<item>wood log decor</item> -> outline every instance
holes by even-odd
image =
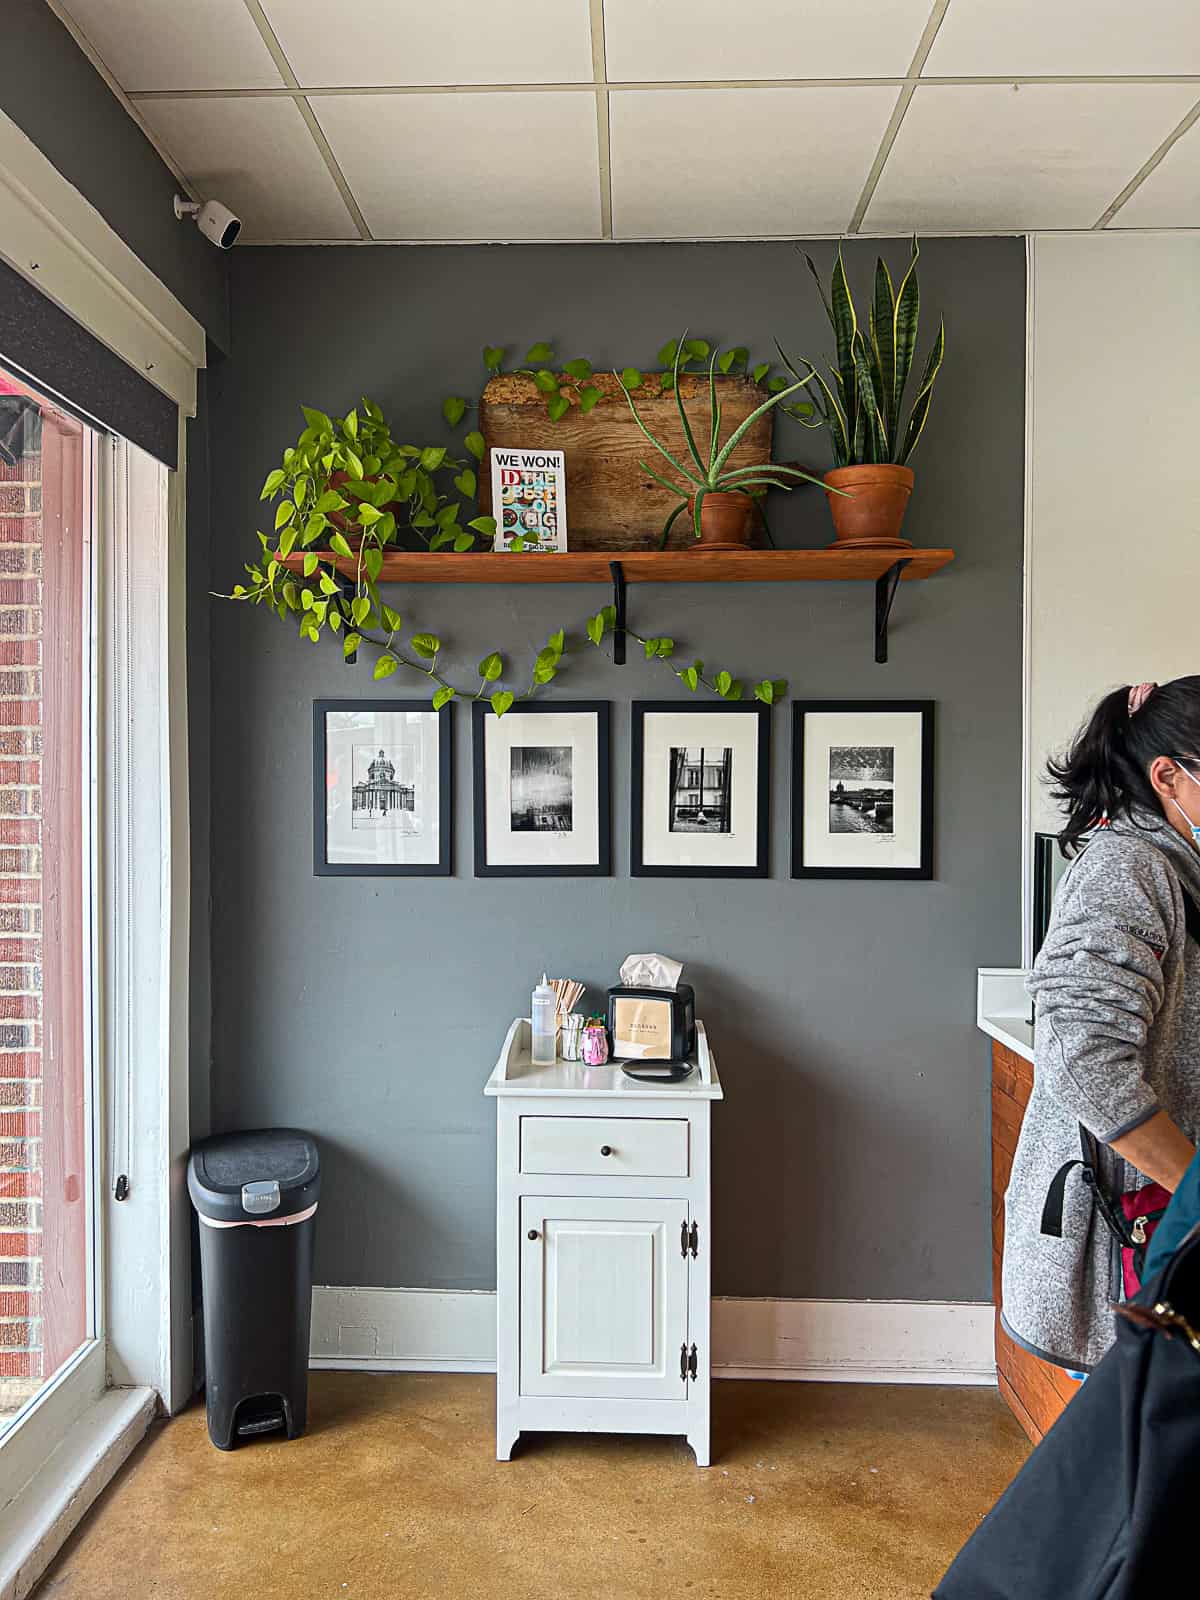
[[[562,393],[570,399],[570,409],[556,424],[547,416],[545,396],[525,374],[506,374],[489,380],[480,399],[480,428],[488,448],[560,449],[565,453],[567,542],[569,551],[657,550],[663,525],[677,501],[639,467],[644,460],[669,479],[677,475],[639,430],[615,374],[596,374],[587,381],[604,395],[590,413],[582,415],[575,386],[564,377]],[[678,460],[690,461],[674,395],[661,389],[655,373],[632,392],[644,423]],[[717,391],[722,410],[720,434],[724,440],[768,397],[765,390],[745,377],[717,376]],[[700,452],[706,455],[710,442],[708,376],[684,375],[680,379],[680,391]],[[729,466],[757,465],[771,461],[774,413],[770,411],[751,428],[731,456]],[[686,512],[677,519],[669,539],[669,549],[687,549],[696,541]],[[486,452],[480,468],[480,510],[493,515],[489,456]],[[761,519],[756,517],[753,544],[764,545]]]

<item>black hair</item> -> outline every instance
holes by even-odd
[[[1047,762],[1053,797],[1065,811],[1066,822],[1057,839],[1064,856],[1075,855],[1100,820],[1128,817],[1136,805],[1158,812],[1160,805],[1147,773],[1157,757],[1166,756],[1192,764],[1200,764],[1200,676],[1190,675],[1154,688],[1138,710],[1129,715],[1130,685],[1107,694],[1064,754]]]

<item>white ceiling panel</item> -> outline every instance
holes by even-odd
[[[624,239],[783,235],[838,232],[847,226],[897,97],[894,86],[759,89],[751,93],[735,89],[615,92],[610,96],[611,156],[614,235]]]
[[[920,85],[916,90],[866,215],[864,227],[871,232],[922,230],[977,232],[1090,227],[1188,110],[1195,98],[1194,84],[1038,84],[1021,86],[1003,85]]]
[[[930,12],[932,0],[758,0],[642,0],[605,0],[606,69],[609,82],[848,77],[902,77],[907,71]]]
[[[1171,149],[1117,213],[1110,224],[1111,228],[1200,228],[1200,124],[1195,124]]]
[[[925,76],[1045,76],[1189,74],[1200,73],[1200,14],[1196,0],[1024,0],[952,0],[924,68]]]
[[[527,93],[379,96],[312,96],[311,104],[374,237],[405,240],[595,239],[601,234],[595,97],[591,93],[546,91]]]
[[[122,88],[131,93],[143,90],[280,87],[281,77],[243,0],[68,0],[67,10]]]
[[[204,198],[216,198],[229,206],[243,221],[242,239],[358,238],[358,232],[324,161],[296,105],[289,98],[252,98],[157,99],[141,102],[139,110]]]
[[[433,0],[354,0],[353,6],[330,7],[329,0],[263,0],[265,11],[300,83],[306,87],[439,86],[443,85],[578,82],[592,79],[588,0]]]

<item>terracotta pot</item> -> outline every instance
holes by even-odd
[[[751,539],[751,523],[754,507],[750,498],[742,493],[714,491],[706,494],[701,503],[701,534],[696,547],[702,550],[725,550],[750,548]],[[689,498],[688,507],[689,520],[694,516],[694,501]]]
[[[356,518],[343,511],[333,511],[327,514],[332,524],[349,537],[353,531],[358,531],[360,527]],[[339,491],[350,479],[348,474],[338,469],[329,476],[329,487]],[[403,517],[407,509],[401,502],[390,502],[380,509],[390,511],[396,516],[398,525],[403,526]],[[372,483],[378,482],[378,474],[363,480]]]
[[[824,475],[824,485],[843,490],[843,494],[827,493],[835,530],[834,546],[864,545],[911,547],[911,541],[900,538],[900,530],[914,482],[912,469],[894,464],[865,464],[837,468]]]

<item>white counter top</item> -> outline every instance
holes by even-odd
[[[607,1101],[657,1098],[673,1100],[688,1099],[722,1100],[723,1094],[714,1058],[708,1047],[704,1023],[697,1020],[696,1068],[688,1077],[677,1082],[646,1082],[629,1079],[616,1064],[593,1067],[559,1058],[553,1066],[533,1066],[530,1056],[530,1019],[518,1018],[510,1026],[501,1053],[484,1089],[486,1096],[560,1097],[565,1094]]]
[[[1030,1020],[1031,1002],[1025,988],[1028,972],[1023,969],[978,969],[977,1025],[983,1032],[1028,1061],[1033,1062],[1033,1028]]]

